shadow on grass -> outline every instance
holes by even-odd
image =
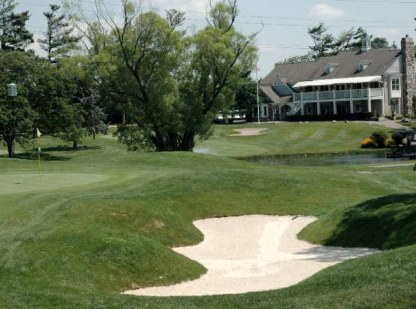
[[[347,211],[338,225],[331,238],[324,244],[326,245],[356,247],[366,247],[384,249],[389,249],[416,244],[416,194],[404,194],[402,195],[392,195],[370,200],[360,204]]]
[[[48,147],[42,148],[42,151],[47,152],[52,152],[52,151],[56,152],[63,151],[68,152],[74,151],[93,150],[101,149],[101,147],[97,146],[78,146],[77,150],[72,147],[68,146],[57,146],[55,147]]]
[[[41,161],[68,161],[71,159],[67,157],[53,155],[46,153],[41,153]],[[38,160],[38,156],[37,153],[18,153],[20,154],[15,154],[15,155],[14,159],[31,160],[36,161],[34,160]],[[0,155],[1,158],[8,158],[8,155]]]

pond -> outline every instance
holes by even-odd
[[[387,158],[384,153],[367,153],[365,154],[319,154],[301,155],[279,156],[265,156],[251,157],[243,160],[261,163],[275,165],[298,166],[323,166],[346,165],[376,164],[391,163],[398,161],[409,160],[408,158]]]

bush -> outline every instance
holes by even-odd
[[[372,139],[370,138],[366,138],[361,141],[361,148],[376,148],[377,146],[376,142]]]
[[[403,144],[404,137],[405,137],[403,133],[399,132],[394,132],[396,133],[393,133],[391,137],[394,141],[395,145],[398,146]]]
[[[390,137],[391,138],[388,138],[386,139],[384,145],[385,143],[385,147],[389,147],[393,145],[395,145],[395,141],[394,139]]]
[[[384,148],[385,146],[385,141],[387,138],[387,136],[385,132],[381,131],[376,131],[375,133],[374,131],[370,137],[376,144],[378,148]]]

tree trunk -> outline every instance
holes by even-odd
[[[14,138],[7,138],[6,141],[8,152],[8,157],[10,158],[14,158],[15,156],[15,147]]]
[[[72,149],[75,150],[79,149],[78,148],[78,141],[74,140],[73,143]]]
[[[185,151],[193,151],[193,149],[195,145],[195,132],[185,132],[184,136],[183,137],[181,145],[180,150]]]

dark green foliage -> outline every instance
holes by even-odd
[[[356,28],[358,29],[351,28],[348,30],[342,32],[334,42],[332,46],[332,54],[336,54],[342,51],[354,49],[358,49],[360,48],[362,43],[361,40],[366,34],[365,30],[361,27]]]
[[[403,141],[405,137],[403,133],[401,132],[394,132],[391,137],[394,141],[396,146],[398,147],[398,146],[403,144]]]
[[[380,48],[384,48],[388,47],[389,44],[386,38],[380,37],[376,37],[372,39],[371,43],[371,47],[374,49]]]
[[[317,27],[308,28],[308,33],[313,40],[314,45],[309,47],[311,57],[316,60],[324,56],[333,55],[345,50],[357,49],[361,47],[361,39],[367,34],[361,26],[356,29],[352,28],[348,30],[341,32],[338,37],[333,36],[332,34],[328,33],[328,28],[321,22]],[[302,62],[308,58],[301,58]]]
[[[308,28],[308,33],[313,40],[314,44],[313,46],[309,47],[313,56],[313,59],[316,60],[326,55],[330,54],[334,38],[332,34],[327,33],[328,28],[322,23],[317,26],[312,28]]]
[[[30,17],[28,11],[23,12],[19,13],[15,13],[15,9],[18,4],[13,0],[0,0],[0,29],[2,30],[0,36],[0,49],[4,51],[5,50],[23,51],[29,44],[33,42],[33,34],[29,32],[26,28],[26,23]]]
[[[257,101],[257,86],[256,81],[250,77],[246,77],[241,79],[240,86],[239,86],[235,95],[235,104],[231,108],[231,110],[238,110],[241,114],[245,114],[247,122],[250,122],[252,117],[252,110],[256,107]],[[259,104],[262,104],[266,100],[266,96],[261,92],[259,94]]]
[[[384,148],[385,146],[385,141],[387,138],[387,134],[383,131],[375,131],[377,132],[373,132],[370,137],[373,141],[374,140],[377,145],[378,148]]]
[[[220,111],[229,110],[242,77],[248,76],[255,63],[256,49],[252,43],[254,35],[246,37],[233,27],[237,12],[235,2],[221,1],[213,6],[210,14],[209,25],[192,36],[184,37],[184,33],[176,29],[182,23],[183,15],[178,12],[169,12],[167,20],[154,12],[137,13],[134,7],[124,2],[124,24],[121,28],[114,23],[112,44],[99,56],[108,57],[109,71],[103,80],[112,96],[118,99],[117,103],[128,120],[139,128],[140,134],[148,134],[144,138],[151,141],[158,151],[192,151],[197,138],[205,138],[209,133],[212,120]],[[122,137],[121,141],[130,143],[137,139],[137,134],[132,131],[132,139]],[[124,136],[130,130],[124,130],[120,136]]]
[[[290,64],[307,62],[314,61],[314,58],[312,54],[313,53],[309,53],[305,55],[295,56],[291,56],[287,58],[280,62],[280,63],[284,64],[286,63]]]
[[[41,47],[45,52],[46,50],[48,60],[52,62],[56,62],[59,58],[67,56],[69,52],[70,52],[77,48],[77,45],[80,39],[81,38],[73,35],[73,29],[70,25],[66,20],[65,14],[57,15],[59,10],[60,10],[60,6],[56,5],[50,5],[50,12],[44,12],[44,16],[46,17],[47,21],[47,29],[44,39],[37,39]]]

